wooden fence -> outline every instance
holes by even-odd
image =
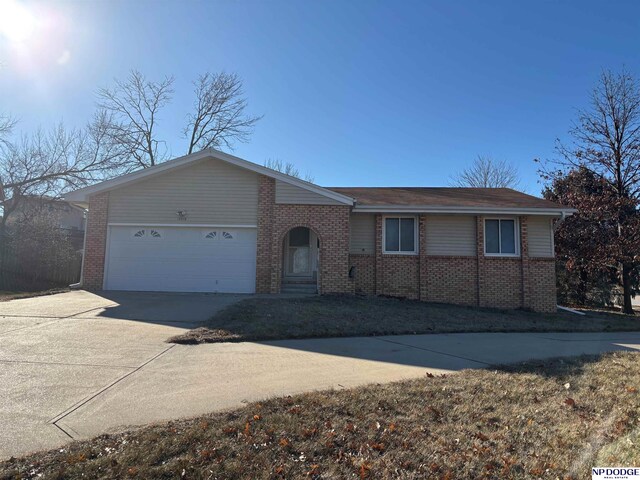
[[[82,256],[79,252],[74,257],[54,258],[47,262],[36,265],[21,263],[14,249],[6,244],[0,246],[0,291],[31,291],[62,287],[79,282],[80,278],[82,260]]]

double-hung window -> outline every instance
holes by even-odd
[[[384,217],[384,242],[383,249],[384,253],[399,254],[413,254],[417,253],[417,230],[415,217]]]
[[[518,225],[516,219],[485,219],[484,229],[485,235],[485,254],[496,256],[519,256],[518,230]]]

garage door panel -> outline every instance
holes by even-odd
[[[255,292],[256,230],[249,228],[208,228],[176,227],[129,227],[111,226],[110,230],[105,288],[115,290],[249,293]],[[206,237],[214,231],[213,237]]]

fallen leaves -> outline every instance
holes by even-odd
[[[179,478],[186,467],[184,478],[193,478],[193,468],[212,472],[212,478],[376,478],[524,478],[568,478],[572,461],[584,447],[584,439],[600,433],[607,442],[616,442],[639,459],[635,446],[625,440],[638,426],[638,353],[628,359],[622,354],[614,354],[626,365],[612,374],[610,358],[587,363],[578,378],[571,372],[577,361],[561,365],[549,375],[539,375],[539,369],[526,369],[510,377],[510,381],[497,381],[493,372],[474,371],[472,376],[462,372],[445,381],[426,377],[410,382],[361,388],[352,391],[322,392],[266,401],[259,407],[255,403],[235,412],[215,414],[185,422],[175,422],[119,437],[101,438],[96,449],[83,445],[49,453],[67,478]],[[45,471],[40,465],[15,472]],[[48,469],[45,478],[54,477],[58,470]],[[159,458],[159,463],[149,464],[143,458]],[[562,387],[569,379],[570,389]],[[166,452],[180,452],[173,457]],[[508,374],[500,370],[500,378]],[[603,365],[595,371],[593,365]]]
[[[385,450],[385,445],[382,443],[374,443],[376,442],[372,443],[371,442],[370,447],[374,450],[380,452],[384,452]]]
[[[367,462],[362,462],[358,471],[359,471],[359,475],[361,479],[364,479],[369,477],[371,469],[371,464]]]
[[[302,435],[305,439],[311,438],[316,436],[318,432],[318,428],[316,427],[312,427],[314,428],[303,428],[302,431]]]

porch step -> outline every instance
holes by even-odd
[[[317,294],[317,285],[314,283],[283,283],[281,289],[281,293],[309,294]]]

